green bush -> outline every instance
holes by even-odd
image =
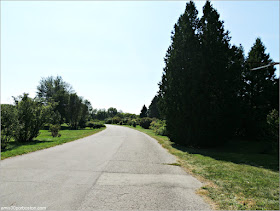
[[[164,136],[167,136],[168,134],[166,127],[166,126],[166,125],[159,128],[156,130],[156,134]]]
[[[154,120],[151,122],[150,129],[152,129],[156,134],[164,136],[168,135],[166,127],[166,122],[163,120]]]
[[[128,125],[128,123],[129,119],[127,118],[123,118],[122,121],[123,126],[124,125]]]
[[[6,104],[1,104],[1,149],[5,149],[7,147],[8,143],[14,135],[18,127],[17,112],[15,106]]]
[[[112,118],[112,124],[118,124],[121,120],[122,119],[118,116],[116,116]]]
[[[150,125],[152,121],[152,119],[148,117],[144,117],[146,118],[142,118],[140,122],[140,126],[145,129],[149,129]]]
[[[86,126],[90,128],[93,128],[94,124],[93,122],[87,122]]]
[[[136,121],[132,121],[133,128],[134,127],[136,127]]]
[[[91,128],[94,129],[98,129],[102,127],[106,127],[105,126],[103,123],[99,122],[95,122],[89,121],[91,122],[87,122],[86,126]]]
[[[104,127],[106,127],[104,124],[100,123],[94,123],[93,129],[98,129]]]
[[[39,102],[34,99],[28,97],[28,94],[24,93],[24,95],[17,98],[15,98],[16,110],[17,108],[18,125],[17,129],[14,134],[14,137],[16,141],[22,142],[31,141],[31,140],[39,135],[39,131],[45,122],[48,115],[49,115],[51,107],[46,105],[44,105],[40,102]]]
[[[60,125],[58,124],[53,125],[51,124],[49,128],[49,129],[51,132],[53,137],[55,137],[60,136],[58,137],[62,136],[59,134],[60,129]]]
[[[59,124],[60,124],[61,120],[61,116],[59,112],[57,111],[51,111],[49,115],[49,117],[47,123],[54,125]]]
[[[106,119],[105,120],[105,124],[112,124],[112,118],[108,118]]]

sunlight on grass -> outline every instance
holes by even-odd
[[[10,142],[6,150],[2,151],[1,154],[1,160],[5,159],[6,158],[18,155],[24,154],[35,151],[51,147],[82,138],[88,136],[92,135],[96,133],[105,129],[105,128],[96,129],[92,129],[86,128],[87,129],[75,130],[62,130],[60,131],[61,137],[52,137],[51,133],[47,130],[40,130],[40,134],[34,141],[23,143],[19,143],[14,141]]]

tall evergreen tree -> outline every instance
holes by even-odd
[[[151,102],[151,103],[148,110],[148,116],[151,118],[160,118],[160,115],[158,105],[158,96],[156,95]]]
[[[242,113],[244,112],[244,108],[243,103],[242,103],[245,92],[244,87],[244,81],[242,78],[243,72],[244,74],[245,61],[244,50],[242,46],[240,45],[239,47],[233,46],[231,48],[229,58],[229,63],[228,67],[229,71],[230,84],[227,89],[227,98],[226,98],[229,111],[228,114],[228,123],[231,127],[231,135],[237,135],[239,136],[243,134]]]
[[[196,95],[198,91],[199,82],[198,81],[201,55],[200,50],[199,41],[197,33],[199,20],[197,16],[198,12],[195,7],[194,3],[191,0],[186,6],[185,12],[180,16],[178,21],[175,25],[172,34],[172,43],[167,52],[165,59],[165,66],[160,87],[159,95],[160,97],[160,109],[164,114],[167,124],[167,128],[170,134],[170,138],[177,143],[187,144],[191,144],[193,127],[194,114]]]
[[[269,54],[265,53],[266,49],[260,38],[257,38],[256,41],[249,52],[248,56],[246,60],[246,64],[243,75],[244,85],[244,98],[245,110],[246,112],[243,117],[244,121],[244,128],[246,128],[246,135],[250,137],[254,137],[258,136],[265,135],[263,129],[266,122],[266,117],[270,111],[274,109],[279,110],[278,105],[278,81],[275,77],[275,68],[272,66],[262,69],[253,71],[250,69],[268,64],[273,62],[270,58]]]
[[[232,94],[232,88],[236,88],[237,85],[232,77],[232,72],[229,66],[231,54],[229,40],[230,42],[229,32],[224,29],[223,21],[221,21],[218,13],[208,0],[203,7],[203,15],[200,21],[200,28],[199,32],[200,36],[202,51],[202,68],[200,81],[202,85],[201,88],[199,108],[200,113],[199,118],[200,132],[197,138],[202,145],[209,145],[222,143],[229,135],[233,133],[233,126],[231,120],[232,104],[231,106]]]
[[[148,110],[146,106],[144,105],[142,109],[140,114],[140,118],[147,117],[147,112]]]

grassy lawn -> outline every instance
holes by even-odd
[[[279,210],[279,154],[261,154],[263,143],[252,143],[238,140],[229,142],[226,146],[220,148],[210,149],[193,149],[180,146],[173,143],[165,136],[156,135],[152,130],[143,129],[138,125],[136,129],[149,135],[157,140],[164,147],[178,158],[178,165],[180,165],[188,172],[204,183],[203,187],[197,191],[198,194],[203,195],[208,202],[212,205],[214,209],[233,210]],[[127,127],[134,128],[129,126]]]
[[[47,148],[62,144],[68,142],[76,140],[96,133],[100,131],[105,129],[104,127],[100,129],[90,129],[88,128],[80,130],[70,130],[66,129],[60,131],[61,137],[52,137],[51,133],[47,130],[40,130],[40,135],[33,141],[24,143],[20,143],[15,141],[11,141],[8,146],[7,149],[1,152],[1,160],[10,157],[27,153]]]

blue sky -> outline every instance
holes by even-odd
[[[24,2],[18,1],[1,1],[1,103],[13,103],[12,96],[17,96],[25,92],[34,97],[41,77],[60,75],[66,82],[70,83],[78,94],[91,101],[94,108],[108,108],[112,106],[127,112],[139,114],[143,104],[149,105],[152,99],[158,90],[158,83],[161,79],[162,71],[164,64],[163,59],[170,42],[171,31],[178,18],[184,11],[186,1],[154,1],[150,2],[138,1],[108,1],[104,2],[92,1],[44,1],[38,2],[28,1]],[[225,29],[229,30],[232,38],[231,44],[242,44],[247,54],[257,37],[261,38],[274,61],[279,61],[279,1],[212,1],[213,5],[217,9],[225,23]],[[205,1],[195,1],[200,16]]]

